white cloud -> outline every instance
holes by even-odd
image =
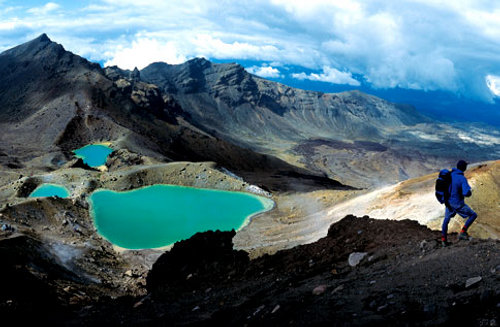
[[[105,62],[106,66],[116,65],[125,69],[132,69],[136,67],[139,69],[146,67],[149,63],[161,61],[171,64],[178,64],[186,61],[186,57],[179,53],[174,42],[159,42],[154,39],[140,37],[138,40],[133,41],[131,47],[125,47],[119,46],[115,49],[108,52],[106,56],[112,59]]]
[[[49,2],[44,5],[45,6],[40,7],[36,7],[28,9],[27,12],[36,15],[44,15],[57,9],[61,7],[56,3],[52,2]]]
[[[486,83],[488,87],[495,96],[500,96],[500,76],[491,75],[487,75],[486,78]]]
[[[270,66],[259,66],[261,67],[256,66],[252,66],[245,69],[250,73],[264,78],[278,78],[282,76],[279,70]]]
[[[336,84],[346,84],[354,86],[359,86],[360,82],[352,77],[352,74],[349,72],[342,72],[336,69],[331,67],[325,66],[323,69],[323,73],[319,74],[316,73],[306,74],[304,72],[296,74],[292,74],[292,77],[301,80],[321,81]]]
[[[218,38],[215,38],[207,34],[199,34],[191,42],[198,56],[221,58],[230,58],[251,59],[249,58],[264,60],[270,57],[275,57],[279,51],[275,46],[265,44],[261,45],[257,45],[247,42],[241,42],[237,41],[233,42],[225,42]]]
[[[10,6],[8,7],[0,8],[0,14],[7,14],[14,11],[18,10],[22,8],[21,6]],[[1,1],[0,3],[1,5]]]

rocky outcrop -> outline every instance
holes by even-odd
[[[34,177],[29,177],[24,180],[22,184],[17,191],[16,196],[19,197],[28,197],[38,186],[42,184],[42,180],[40,178]]]
[[[250,261],[246,252],[233,250],[232,238],[235,234],[234,230],[230,232],[211,231],[197,234],[187,240],[176,243],[171,251],[164,254],[156,261],[147,278],[147,288],[156,297],[167,297],[184,293],[216,287],[226,280],[241,274]]]
[[[131,152],[125,149],[121,149],[112,152],[108,157],[106,162],[106,166],[111,170],[119,169],[120,168],[129,166],[140,165],[144,164],[145,162],[144,158],[140,155]]]
[[[91,167],[87,164],[84,162],[82,158],[79,158],[75,159],[71,162],[69,162],[69,167],[74,168],[80,168],[88,170],[98,170],[98,169]]]
[[[3,324],[9,325],[14,324],[28,324],[39,323],[58,324],[61,318],[67,318],[62,307],[62,303],[58,300],[57,291],[52,285],[50,280],[57,279],[77,279],[74,274],[56,263],[56,259],[47,252],[42,243],[28,236],[15,236],[7,239],[0,239],[0,253],[2,268],[0,272],[0,279],[2,283],[2,292],[0,292],[0,309]]]
[[[123,70],[115,66],[105,68],[105,75],[114,82],[114,86],[119,90],[119,92],[129,97],[138,107],[151,113],[161,119],[176,124],[175,114],[179,114],[179,106],[170,99],[169,101],[164,101],[163,96],[156,85],[145,83],[140,81],[140,72],[136,67],[133,71]]]
[[[423,326],[439,324],[455,324],[480,325],[484,322],[499,321],[497,305],[500,301],[500,242],[490,240],[479,240],[456,244],[442,249],[438,242],[439,234],[411,221],[391,221],[349,216],[330,227],[328,235],[316,242],[262,257],[249,261],[243,253],[231,249],[231,232],[210,232],[197,234],[188,240],[177,243],[171,251],[162,255],[149,273],[147,281],[148,295],[132,301],[121,300],[104,303],[96,309],[84,311],[89,323],[119,321],[134,324],[162,325],[166,323],[174,325],[254,325],[285,326],[294,325]],[[349,257],[355,252],[367,253],[356,266],[349,265]]]

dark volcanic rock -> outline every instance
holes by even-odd
[[[129,151],[125,149],[121,149],[112,152],[108,157],[106,162],[106,166],[111,170],[116,169],[127,166],[138,165],[144,164],[144,161],[141,155],[136,154]]]
[[[148,276],[147,281],[148,290],[156,297],[166,297],[185,292],[190,292],[194,290],[204,290],[208,288],[218,286],[220,282],[241,273],[249,262],[248,254],[246,252],[233,250],[232,238],[235,234],[234,230],[230,232],[223,232],[217,231],[213,232],[197,233],[188,240],[176,243],[171,251],[164,254],[156,261]]]
[[[43,100],[49,97],[54,98],[62,95],[67,88],[67,83],[72,83],[77,72],[91,71],[96,72],[101,72],[101,67],[67,51],[60,45],[51,41],[45,33],[35,39],[6,51],[0,54],[0,101],[1,105],[0,112],[0,121],[20,121],[39,109],[39,102],[31,95],[38,94]],[[68,76],[70,72],[75,75]]]
[[[132,75],[132,71],[128,70],[121,69],[117,66],[110,66],[103,69],[107,77],[111,79],[111,80],[115,82],[120,79],[124,78],[127,79],[131,79]]]
[[[42,180],[39,178],[34,177],[30,177],[26,179],[18,190],[16,196],[19,197],[28,197],[41,183],[42,185]]]
[[[140,71],[136,68],[132,71],[119,69],[116,65],[105,69],[106,76],[112,80],[121,93],[127,96],[139,107],[151,113],[157,117],[171,123],[176,123],[175,115],[180,113],[180,107],[173,100],[165,101],[158,87],[152,84],[148,84],[140,81]]]
[[[80,168],[88,170],[92,170],[96,171],[98,169],[89,166],[89,165],[84,162],[82,158],[78,158],[69,166],[72,168]]]
[[[438,246],[439,233],[410,221],[391,221],[349,216],[331,226],[327,236],[315,242],[248,261],[246,255],[231,249],[231,233],[211,232],[201,233],[188,240],[177,243],[171,251],[161,256],[148,277],[147,285],[150,295],[140,300],[105,302],[93,316],[86,316],[86,322],[122,321],[128,324],[163,325],[220,325],[224,326],[255,325],[275,326],[306,325],[350,326],[355,325],[377,326],[477,325],[500,317],[496,304],[500,301],[500,286],[495,268],[500,262],[500,242],[491,240],[480,240],[456,244],[444,249]],[[368,252],[364,260],[353,268],[348,263],[349,255],[354,252]],[[465,287],[466,278],[482,276],[481,282],[470,288]],[[423,252],[419,245],[423,241],[436,244]]]
[[[1,283],[0,302],[0,311],[2,324],[8,325],[13,324],[20,325],[45,323],[51,325],[56,325],[68,318],[68,310],[63,308],[64,304],[58,297],[52,282],[58,279],[78,280],[78,277],[57,263],[57,258],[49,254],[47,250],[39,241],[27,236],[16,236],[8,239],[0,239],[0,256],[1,260],[0,279]]]

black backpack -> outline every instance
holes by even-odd
[[[450,196],[451,175],[451,171],[447,170],[448,169],[444,169],[439,172],[439,175],[435,183],[435,195],[438,201],[442,204],[447,204],[448,201]]]

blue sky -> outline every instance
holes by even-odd
[[[174,64],[199,56],[218,62],[232,61],[242,63],[251,73],[294,86],[325,91],[357,89],[384,97],[392,101],[414,103],[421,111],[453,117],[488,122],[500,126],[500,1],[468,0],[445,1],[441,0],[316,0],[224,1],[178,0],[162,1],[158,0],[29,1],[16,1],[0,0],[0,51],[27,41],[44,32],[67,49],[90,60],[131,69],[135,67],[142,68],[153,61],[163,61]]]

